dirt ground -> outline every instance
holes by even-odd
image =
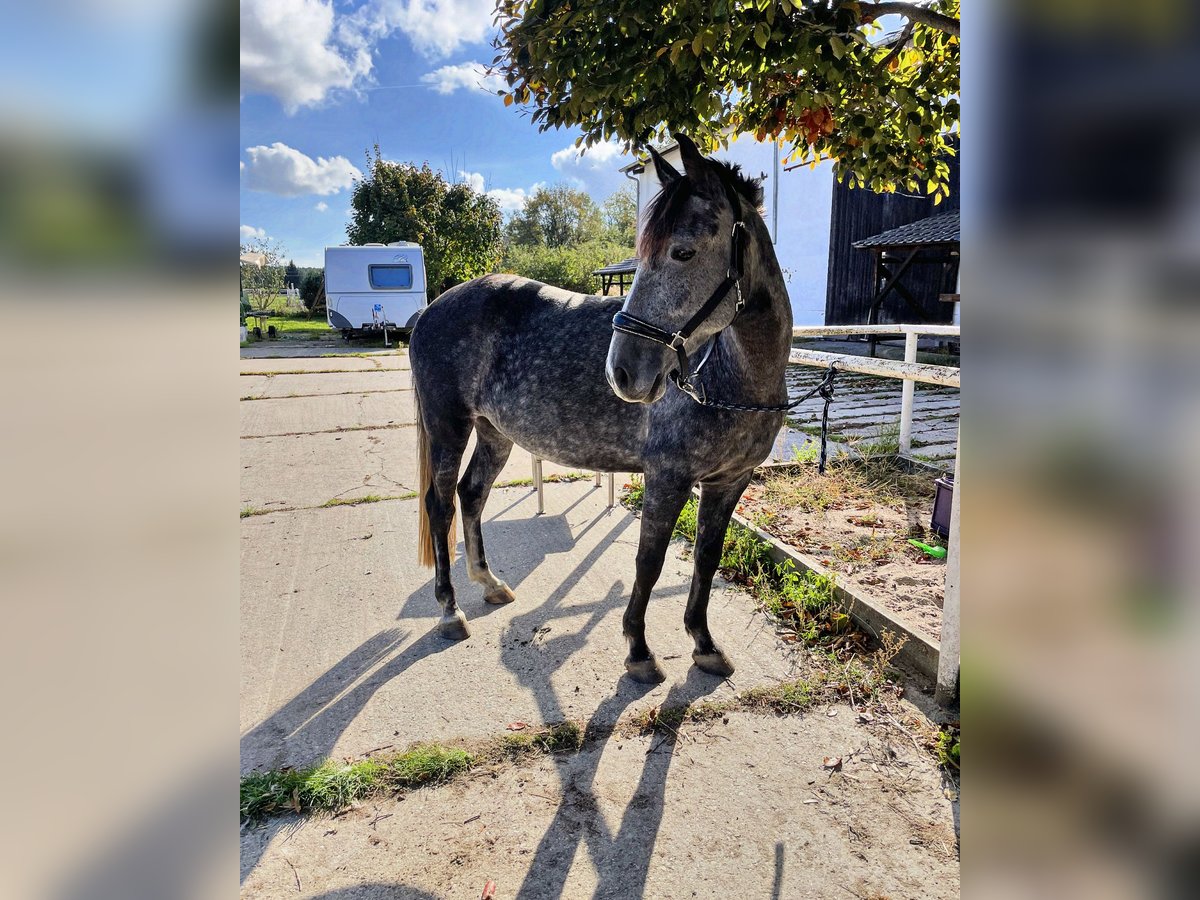
[[[747,490],[738,511],[777,538],[836,572],[840,584],[854,587],[881,604],[905,624],[933,638],[940,639],[945,564],[906,543],[910,536],[931,545],[945,546],[928,528],[934,499],[933,475],[911,475],[884,462],[866,465],[846,458],[831,463],[825,476],[818,475],[815,465],[805,464],[760,474]]]
[[[953,806],[930,760],[895,729],[863,726],[846,705],[785,717],[734,712],[722,720],[680,727],[678,736],[614,736],[582,752],[475,772],[460,781],[361,806],[335,817],[281,818],[245,832],[242,844],[244,898],[292,896],[332,898],[479,898],[489,880],[496,884],[496,898],[850,898],[935,900],[960,896]],[[825,766],[840,757],[838,770]]]

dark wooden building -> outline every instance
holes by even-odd
[[[936,207],[930,198],[899,193],[879,194],[863,189],[851,189],[835,179],[833,189],[825,325],[866,324],[873,303],[888,279],[879,269],[880,262],[892,275],[903,265],[913,248],[897,248],[883,252],[869,241],[895,228],[954,213],[955,244],[952,250],[943,243],[919,250],[898,280],[897,287],[904,287],[904,292],[892,288],[882,300],[874,320],[880,323],[912,322],[927,323],[951,323],[955,304],[940,300],[941,295],[956,292],[957,262],[948,267],[944,262],[952,253],[957,260],[957,216],[959,200],[959,155],[949,158],[951,195]]]

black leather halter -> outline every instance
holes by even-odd
[[[723,301],[731,288],[736,288],[737,298],[732,324],[745,306],[740,283],[742,275],[747,232],[744,223],[739,219],[734,222],[731,234],[730,258],[726,276],[692,317],[676,332],[670,333],[623,310],[617,312],[612,321],[612,329],[667,346],[677,354],[679,367],[671,376],[677,386],[698,402],[705,403],[702,385],[692,380],[706,362],[716,336],[710,342],[705,357],[693,373],[684,345],[699,326],[704,323]]]

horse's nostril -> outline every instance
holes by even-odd
[[[630,383],[630,377],[628,373],[623,367],[615,366],[613,369],[613,377],[614,383],[617,389],[624,392],[628,390]]]

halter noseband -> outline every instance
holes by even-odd
[[[670,333],[623,310],[617,312],[611,321],[614,330],[661,344],[675,351],[680,366],[672,375],[675,385],[699,402],[704,403],[702,387],[691,381],[707,361],[714,342],[709,343],[708,351],[694,373],[690,369],[685,344],[699,326],[716,310],[731,288],[736,288],[737,295],[733,323],[745,306],[740,281],[742,275],[746,236],[746,226],[740,219],[736,219],[731,231],[730,258],[726,276],[696,313],[676,332]],[[731,204],[736,216],[738,206],[731,196]]]

